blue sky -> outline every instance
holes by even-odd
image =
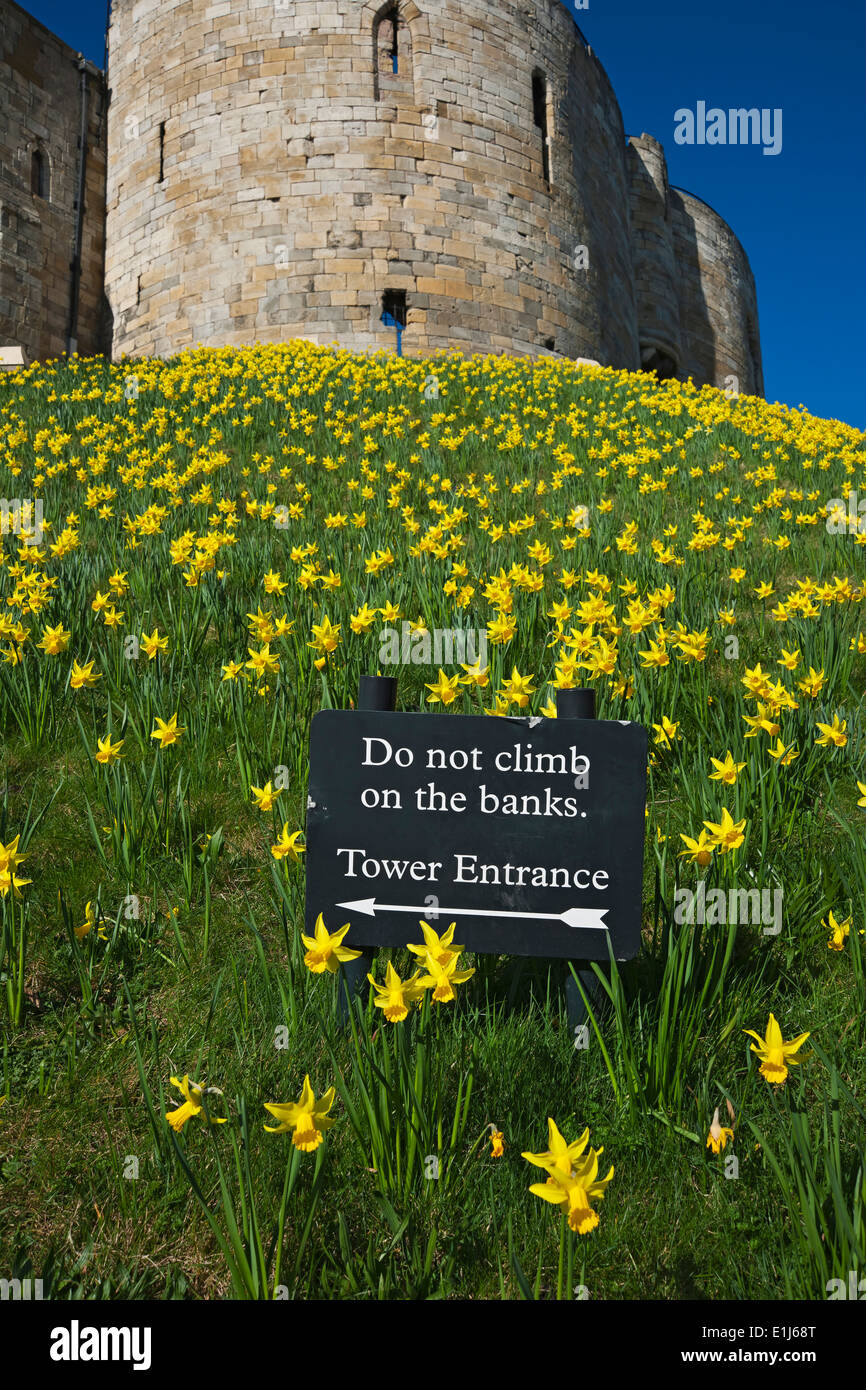
[[[605,67],[617,93],[628,134],[651,133],[665,145],[671,182],[702,197],[730,223],[747,250],[757,280],[766,397],[866,428],[866,398],[861,333],[866,316],[866,277],[863,266],[866,243],[866,183],[857,92],[862,92],[866,29],[866,9],[859,0],[826,0],[819,6],[799,0],[734,0],[713,4],[703,0],[589,0],[588,8],[575,13],[582,31]],[[766,157],[759,146],[675,145],[675,110],[695,109],[701,100],[709,107],[782,109],[782,152]],[[104,56],[105,0],[34,0],[23,6],[66,41],[101,66]]]

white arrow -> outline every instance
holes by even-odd
[[[435,912],[440,916],[464,917],[468,915],[486,917],[504,917],[560,921],[573,928],[609,930],[602,920],[608,909],[571,908],[561,913],[530,912],[494,909],[460,909],[437,907]],[[375,897],[336,904],[336,906],[368,916],[375,916],[377,912],[402,912],[415,914],[422,918],[429,912],[428,907],[377,903]]]

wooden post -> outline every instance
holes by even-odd
[[[559,689],[556,697],[557,719],[595,719],[595,690],[590,687],[572,689]],[[587,1021],[587,1012],[574,978],[569,970],[565,984],[568,1026],[572,1034]],[[597,977],[586,961],[575,961],[573,965],[587,995],[594,1005],[600,998],[600,988]]]
[[[365,949],[362,945],[362,956],[341,966],[339,974],[341,986],[338,997],[338,1018],[343,1025],[349,1020],[349,1001],[356,996],[364,1002],[369,991],[368,973],[372,970],[374,954],[372,949]],[[359,679],[357,710],[393,712],[396,708],[397,690],[397,679],[392,677],[362,675]],[[346,945],[357,948],[360,943],[346,939]]]

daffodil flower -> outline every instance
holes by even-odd
[[[407,949],[412,953],[424,959],[429,956],[441,965],[445,965],[453,957],[458,957],[466,947],[453,943],[453,937],[457,924],[453,922],[441,936],[424,920],[419,921],[424,939],[424,945],[407,943]]]
[[[149,635],[143,633],[141,637],[141,646],[150,661],[155,659],[158,654],[167,652],[168,644],[168,636],[160,636],[158,628],[154,628],[154,632]]]
[[[42,640],[36,645],[50,655],[56,655],[62,653],[66,648],[72,634],[63,628],[62,623],[53,628],[47,626],[44,630]]]
[[[739,772],[747,765],[743,762],[735,762],[729,750],[724,759],[710,758],[710,762],[715,770],[709,774],[709,779],[720,781],[729,786],[735,785]]]
[[[676,740],[679,725],[663,715],[661,724],[652,724],[656,735],[654,741],[655,744],[665,747],[670,747],[672,742]]]
[[[99,913],[97,908],[93,907],[92,902],[88,900],[85,910],[85,922],[74,929],[75,938],[79,941],[83,940],[97,925]],[[104,927],[99,926],[97,932],[98,937],[102,940],[108,940],[107,933]]]
[[[454,702],[457,697],[460,676],[448,677],[440,667],[437,682],[433,683],[427,683],[427,688],[432,692],[427,698],[428,703],[441,703],[446,706]]]
[[[432,989],[432,999],[439,1004],[453,1001],[456,996],[454,985],[466,982],[475,972],[474,968],[465,969],[461,971],[457,970],[459,957],[454,955],[442,965],[428,953],[426,957],[427,973],[420,977],[419,982],[423,987]]]
[[[222,1091],[214,1087],[205,1088],[189,1080],[188,1073],[180,1080],[175,1076],[170,1076],[170,1082],[184,1095],[184,1103],[174,1110],[166,1113],[165,1118],[176,1133],[180,1132],[187,1121],[192,1117],[201,1113],[204,1107],[203,1097],[208,1094],[223,1095]],[[227,1123],[226,1118],[208,1117],[212,1124]]]
[[[258,810],[265,812],[270,811],[276,802],[279,792],[275,791],[271,781],[267,781],[264,788],[259,788],[255,786],[250,787],[252,798]]]
[[[389,1022],[403,1022],[408,1015],[410,1006],[419,1001],[425,992],[424,987],[420,982],[420,970],[415,972],[406,982],[402,980],[391,962],[387,962],[385,984],[378,983],[370,973],[366,976],[375,990],[374,1005],[383,1010],[384,1016]]]
[[[728,1140],[733,1141],[734,1136],[733,1129],[721,1126],[719,1118],[719,1108],[716,1107],[705,1146],[709,1148],[715,1156],[726,1147]]]
[[[710,833],[712,847],[719,849],[722,854],[735,850],[744,843],[746,820],[735,823],[727,809],[723,808],[721,821],[717,823],[704,820],[703,824]]]
[[[529,1190],[546,1202],[565,1205],[569,1228],[580,1235],[587,1234],[599,1224],[599,1217],[592,1207],[592,1201],[599,1201],[604,1197],[606,1188],[614,1176],[613,1165],[604,1179],[598,1180],[598,1155],[601,1151],[590,1150],[586,1158],[568,1175],[556,1170],[552,1172],[547,1182],[532,1184]]]
[[[760,1073],[769,1083],[777,1086],[784,1084],[787,1078],[789,1066],[799,1065],[799,1060],[794,1055],[810,1035],[807,1031],[790,1042],[784,1042],[779,1025],[771,1012],[764,1039],[751,1029],[743,1031],[757,1041],[749,1046],[761,1059]]]
[[[263,1126],[267,1132],[274,1133],[293,1131],[292,1138],[293,1145],[303,1152],[313,1152],[322,1143],[324,1131],[331,1127],[336,1121],[328,1116],[335,1098],[335,1088],[331,1087],[317,1102],[308,1076],[306,1074],[300,1098],[297,1102],[281,1103],[265,1103],[264,1108],[278,1120],[277,1127]]]
[[[714,843],[710,839],[706,830],[701,829],[698,839],[686,835],[681,832],[680,836],[687,848],[679,853],[679,857],[688,857],[691,863],[696,863],[701,867],[706,867],[711,863],[714,850]]]
[[[832,950],[841,951],[850,932],[852,919],[850,915],[840,922],[836,920],[834,913],[830,910],[827,921],[822,919],[821,926],[832,933],[827,947]]]
[[[554,1120],[548,1117],[549,1148],[547,1152],[537,1154],[523,1152],[522,1157],[535,1166],[543,1168],[550,1174],[557,1172],[566,1176],[572,1173],[575,1163],[582,1157],[589,1141],[589,1130],[588,1126],[578,1140],[568,1143],[561,1134]],[[601,1148],[595,1151],[599,1155],[603,1152]]]
[[[74,659],[70,676],[70,687],[75,690],[95,685],[101,678],[101,674],[93,672],[93,660],[81,665]]]
[[[156,727],[150,737],[159,741],[160,749],[176,743],[185,730],[185,726],[178,726],[177,721],[178,717],[176,711],[167,722],[156,716],[155,721]]]
[[[98,738],[97,751],[95,755],[95,760],[102,765],[109,765],[118,759],[121,755],[120,751],[125,740],[121,739],[116,743],[112,743],[110,735],[108,735],[103,738]]]
[[[14,899],[19,899],[21,895],[19,890],[32,881],[18,877],[15,873],[16,866],[29,856],[18,853],[18,847],[20,835],[16,836],[7,846],[0,842],[0,896],[5,897],[11,892]]]
[[[359,958],[363,952],[349,949],[341,944],[352,924],[348,923],[336,932],[329,934],[323,920],[323,914],[319,913],[316,920],[313,938],[301,933],[301,938],[307,949],[304,960],[311,973],[336,973],[342,963]]]
[[[300,857],[305,851],[305,846],[297,843],[299,838],[303,833],[300,829],[289,834],[288,829],[288,822],[283,824],[281,833],[276,844],[271,847],[271,853],[278,861],[288,857],[294,863],[300,862]]]
[[[816,746],[828,746],[832,744],[838,747],[844,747],[847,743],[847,721],[841,720],[835,714],[831,723],[824,723],[816,721],[820,733],[816,739]]]

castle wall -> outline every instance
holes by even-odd
[[[644,134],[629,139],[628,154],[630,216],[641,366],[646,370],[656,370],[660,376],[678,376],[682,368],[683,352],[680,327],[679,278],[674,248],[671,199],[665,155],[660,143],[651,136]]]
[[[66,351],[70,324],[71,270],[77,215],[77,185],[81,106],[78,55],[11,0],[0,0],[0,343],[21,344],[30,360],[56,357]],[[105,181],[104,85],[101,73],[88,63],[85,70],[88,104],[86,175],[77,339],[78,351],[83,355],[103,351],[103,280]],[[35,150],[42,160],[45,197],[31,191],[32,158]]]
[[[665,154],[659,142],[646,134],[629,139],[629,202],[641,365],[664,376],[692,377],[696,384],[724,387],[729,376],[736,376],[740,393],[764,394],[755,284],[746,254],[730,228],[713,209],[692,195],[669,185]]]
[[[397,74],[391,72],[388,6],[347,0],[274,0],[237,7],[198,0],[115,0],[110,33],[106,287],[114,317],[114,353],[170,353],[196,343],[216,345],[282,340],[299,335],[356,349],[393,348],[395,331],[380,324],[384,291],[404,292],[408,301],[404,351],[414,353],[456,346],[466,350],[585,355],[622,367],[638,366],[637,327],[629,230],[625,135],[614,90],[559,0],[424,0],[423,11],[401,0]]]
[[[683,347],[683,376],[692,376],[696,383],[724,387],[729,376],[736,376],[740,393],[763,395],[764,389],[755,283],[746,253],[730,228],[716,212],[699,198],[680,189],[671,189],[675,254],[680,278],[680,325]]]
[[[357,350],[394,349],[396,330],[380,322],[384,306],[404,324],[403,349],[410,354],[442,349],[578,356],[722,386],[735,375],[743,392],[763,394],[755,284],[744,250],[725,222],[701,200],[669,185],[664,149],[648,134],[626,141],[617,100],[605,73],[561,0],[437,0],[346,0],[252,0],[240,9],[222,0],[113,0],[108,94],[101,73],[86,63],[87,150],[77,347],[80,353],[170,354],[195,344],[236,345],[304,337]],[[21,344],[32,360],[62,355],[69,339],[81,102],[79,56],[10,0],[0,2],[0,342]],[[35,189],[30,166],[37,151],[50,186]]]

